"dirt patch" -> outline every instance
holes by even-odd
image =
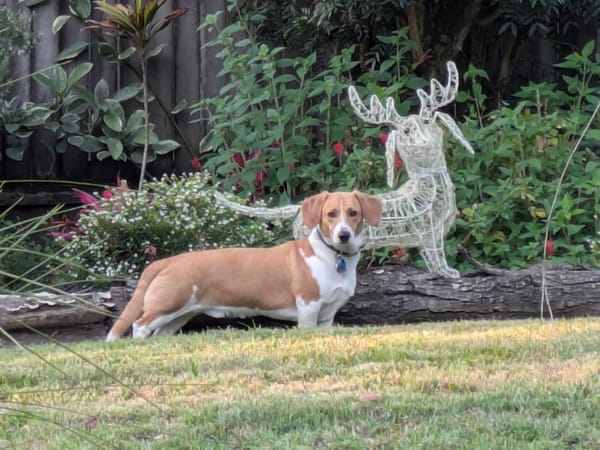
[[[31,330],[21,329],[7,331],[11,339],[4,335],[0,339],[0,348],[7,347],[15,347],[17,344],[26,346],[59,342],[65,344],[86,341],[100,341],[104,339],[106,335],[107,324],[101,322],[91,324],[75,325],[67,327],[44,329],[37,332]]]

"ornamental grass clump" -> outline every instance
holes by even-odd
[[[59,237],[66,247],[68,254],[76,258],[80,264],[89,268],[94,273],[117,279],[137,278],[146,265],[153,260],[188,251],[220,247],[272,245],[277,238],[266,224],[251,218],[240,216],[216,203],[213,198],[213,188],[208,185],[210,177],[205,172],[179,176],[171,175],[147,183],[139,193],[122,186],[108,190],[87,204],[80,216],[75,229]]]

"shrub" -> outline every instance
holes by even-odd
[[[379,68],[361,75],[356,71],[360,63],[354,45],[346,48],[332,58],[324,70],[319,67],[316,53],[292,58],[287,56],[284,47],[271,48],[256,41],[253,30],[260,27],[264,19],[259,13],[251,17],[238,16],[237,21],[221,30],[217,38],[209,44],[222,46],[218,54],[224,67],[220,74],[228,80],[217,97],[205,99],[193,106],[193,112],[201,115],[209,131],[200,146],[205,167],[213,174],[223,178],[226,188],[235,187],[242,196],[266,197],[276,203],[287,203],[325,189],[354,188],[372,189],[376,187],[367,183],[379,174],[383,146],[377,137],[382,132],[374,127],[367,127],[354,113],[347,98],[347,86],[356,83],[361,94],[375,93],[381,96],[395,95],[399,112],[406,113],[416,100],[414,89],[426,83],[414,73],[416,66],[409,63],[413,44],[407,37],[408,29],[402,29],[389,36],[378,36],[381,45],[390,47],[391,58],[382,62]],[[358,177],[347,161],[366,160]],[[202,27],[213,28],[217,22],[217,15],[209,15]],[[381,188],[385,180],[381,175]]]
[[[137,277],[149,261],[187,251],[219,247],[264,245],[277,240],[277,236],[263,223],[241,216],[214,202],[208,174],[199,172],[193,174],[177,176],[173,175],[146,183],[139,194],[123,187],[109,189],[89,203],[80,216],[75,229],[61,239],[66,247],[68,256],[74,257],[82,265],[89,267],[92,272],[110,277]],[[277,230],[284,230],[289,227],[278,225]]]
[[[592,57],[593,44],[589,44],[580,52],[575,52],[556,67],[572,71],[563,77],[565,91],[556,85],[547,83],[531,83],[516,93],[517,103],[513,106],[505,106],[485,113],[480,80],[488,75],[472,67],[464,76],[470,89],[462,93],[461,100],[466,101],[471,109],[461,129],[477,149],[475,157],[468,160],[459,151],[449,161],[449,167],[456,186],[457,204],[460,210],[455,232],[447,241],[449,260],[455,265],[456,245],[461,243],[477,258],[487,263],[511,268],[527,266],[539,260],[544,252],[544,236],[549,213],[562,171],[568,168],[550,224],[550,236],[546,248],[547,256],[570,263],[598,263],[587,244],[597,238],[600,210],[600,163],[597,159],[600,135],[596,129],[600,121],[587,133],[581,146],[567,168],[568,158],[598,102],[599,88],[592,87],[593,75],[600,73],[600,56]]]

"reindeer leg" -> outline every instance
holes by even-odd
[[[443,229],[437,230],[434,226],[434,219],[430,215],[429,220],[430,229],[423,235],[422,245],[419,248],[420,253],[426,263],[429,270],[449,278],[459,278],[460,274],[458,271],[448,266],[445,256],[443,234]]]

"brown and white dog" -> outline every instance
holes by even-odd
[[[312,231],[306,239],[288,242],[272,248],[233,248],[191,252],[155,261],[144,270],[132,298],[108,334],[106,340],[113,341],[122,336],[132,324],[132,337],[146,337],[152,334],[175,334],[192,316],[202,313],[216,318],[233,317],[246,317],[260,315],[283,320],[296,321],[299,327],[332,326],[335,314],[354,293],[356,284],[356,270],[363,241],[363,221],[374,226],[379,223],[383,207],[377,198],[357,191],[332,193],[326,192],[307,198],[302,204],[303,221]]]

